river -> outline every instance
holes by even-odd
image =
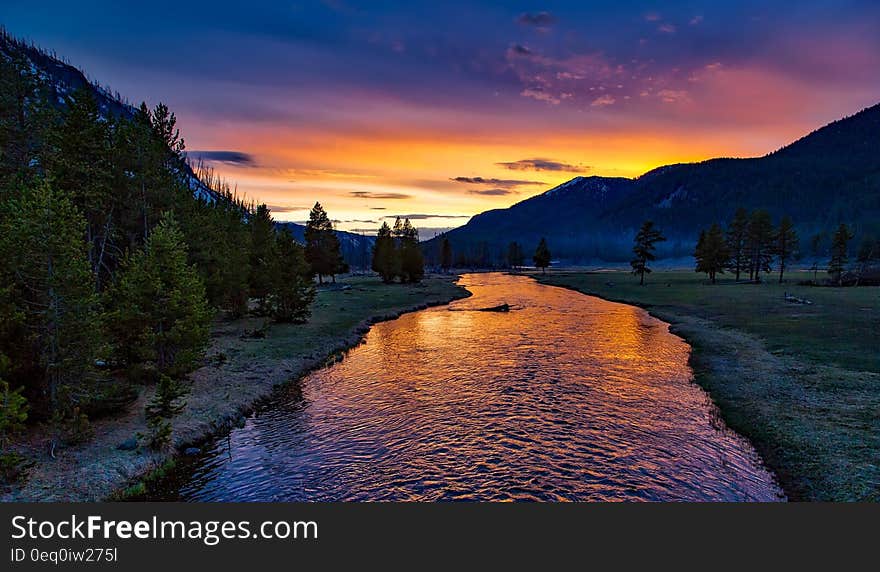
[[[771,501],[785,498],[749,443],[724,425],[706,393],[692,382],[688,345],[642,309],[540,284],[524,276],[490,273],[464,275],[460,281],[474,296],[445,306],[416,312],[372,327],[363,344],[353,349],[342,362],[312,373],[287,387],[273,401],[162,482],[154,496],[157,500],[227,501],[372,500],[452,501],[467,500],[605,501],[610,500]],[[502,302],[512,305],[509,314],[476,311]]]

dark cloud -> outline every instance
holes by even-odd
[[[391,215],[382,217],[386,219],[394,219],[398,218],[402,219],[419,220],[423,220],[439,218],[470,218],[472,215],[448,215],[415,213],[417,214],[407,214]]]
[[[450,179],[456,182],[469,184],[488,185],[501,189],[508,189],[519,186],[536,185],[545,185],[543,181],[508,179],[489,178],[479,177],[463,177],[461,176]]]
[[[524,56],[530,56],[534,52],[527,47],[520,44],[512,44],[507,52],[517,55]]]
[[[412,195],[401,193],[388,192],[386,193],[378,193],[367,191],[351,191],[350,195],[358,198],[371,199],[408,199],[412,197]]]
[[[385,207],[370,207],[370,210],[387,210],[387,208]]]
[[[531,159],[526,159],[510,162],[501,162],[496,164],[511,170],[528,171],[551,171],[572,172],[579,173],[588,171],[591,167],[583,165],[575,165],[542,158],[535,158]]]
[[[507,195],[518,194],[517,192],[512,190],[500,188],[492,188],[488,189],[471,189],[467,191],[470,194],[482,195],[487,196],[503,196]]]
[[[531,13],[527,12],[520,14],[516,21],[520,24],[529,26],[533,26],[541,28],[545,28],[551,26],[556,22],[556,18],[551,13],[544,11]]]
[[[291,212],[298,211],[309,210],[313,207],[302,205],[292,205],[270,204],[266,204],[270,211],[278,211]]]
[[[253,156],[244,152],[223,150],[195,150],[187,152],[187,156],[192,160],[197,161],[199,160],[209,162],[223,163],[249,167],[256,166],[256,162]]]

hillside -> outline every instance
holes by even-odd
[[[42,88],[47,92],[41,96],[61,111],[67,104],[68,98],[79,90],[86,89],[91,92],[102,115],[106,118],[114,117],[132,119],[138,110],[119,94],[89,79],[85,72],[62,60],[58,56],[15,38],[0,29],[0,56],[8,60],[20,60],[39,80]],[[375,238],[339,231],[338,235],[343,255],[352,268],[364,267],[364,252],[370,252]],[[222,194],[212,188],[212,182],[223,183],[211,176],[207,183],[199,177],[189,163],[180,164],[183,177],[196,198],[211,203],[217,200],[223,200]],[[298,242],[304,242],[304,226],[293,223],[278,223],[279,227],[287,228]]]
[[[764,157],[743,159],[720,158],[692,164],[677,164],[657,168],[635,179],[580,177],[505,209],[498,209],[479,214],[467,224],[447,234],[454,248],[471,259],[486,251],[497,261],[510,241],[520,241],[529,253],[541,236],[546,236],[555,258],[570,262],[627,261],[631,236],[643,220],[655,220],[670,240],[662,245],[659,254],[666,257],[688,256],[699,229],[715,221],[726,222],[738,207],[767,209],[776,220],[785,214],[793,218],[802,237],[827,232],[841,222],[849,224],[858,236],[880,234],[880,123],[880,104],[832,123]],[[437,239],[425,245],[429,253],[437,252]]]

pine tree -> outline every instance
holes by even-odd
[[[761,272],[770,272],[774,249],[774,237],[775,233],[770,215],[766,210],[759,209],[751,213],[747,229],[747,251],[749,259],[750,279],[756,282],[761,282]]]
[[[50,102],[45,84],[32,68],[31,62],[19,54],[12,54],[7,58],[5,53],[0,59],[0,201],[4,194],[17,192],[19,185],[27,182],[39,171],[40,158],[44,156],[47,139],[46,132],[54,122],[55,109]]]
[[[727,247],[730,254],[729,267],[735,274],[735,280],[739,281],[741,272],[748,265],[746,248],[747,247],[748,212],[741,207],[736,210],[734,217],[729,224],[726,236],[727,238]]]
[[[167,214],[150,234],[144,249],[131,254],[125,261],[110,296],[112,310],[107,321],[120,356],[129,365],[154,363],[158,373],[178,378],[193,369],[202,357],[209,341],[209,327],[211,316],[205,297],[205,290],[195,268],[188,264],[183,236],[173,217]]]
[[[86,219],[85,237],[89,245],[89,258],[93,273],[98,277],[103,274],[108,241],[113,233],[114,215],[116,210],[112,166],[110,155],[110,132],[109,123],[103,119],[91,90],[85,88],[75,91],[68,99],[67,111],[59,125],[51,135],[52,149],[48,163],[48,172],[53,187],[66,194]]]
[[[23,337],[17,346],[27,352],[15,355],[18,371],[31,371],[36,377],[29,379],[33,392],[48,403],[50,413],[64,417],[75,404],[61,398],[67,394],[73,401],[87,400],[89,375],[102,340],[99,326],[93,278],[87,258],[87,246],[83,238],[85,234],[85,221],[70,201],[44,181],[22,190],[6,207],[0,226],[0,252],[12,280],[12,310],[17,317],[3,316],[6,327],[10,318],[19,324],[18,334]]]
[[[648,262],[655,260],[656,256],[654,254],[655,244],[666,240],[660,231],[655,228],[652,221],[645,221],[636,235],[634,239],[633,253],[634,257],[631,261],[632,273],[640,276],[640,285],[644,285],[645,274],[652,272],[648,266]]]
[[[406,218],[402,226],[400,242],[400,264],[401,270],[400,274],[402,282],[415,283],[421,281],[424,275],[424,260],[422,251],[419,243],[418,232],[411,224],[410,220]]]
[[[0,353],[0,458],[5,458],[10,435],[24,429],[24,424],[27,418],[29,407],[26,398],[22,395],[24,388],[20,387],[14,390],[10,386],[8,382],[2,377],[8,367],[9,359]]]
[[[398,259],[395,242],[392,233],[392,229],[388,226],[387,222],[384,221],[378,232],[376,241],[373,248],[372,269],[377,272],[385,283],[391,283],[398,274]]]
[[[453,261],[453,254],[451,244],[448,238],[444,236],[441,245],[440,267],[444,273],[448,273],[452,267]]]
[[[540,240],[533,257],[533,261],[535,266],[542,269],[542,274],[546,273],[546,268],[550,266],[551,262],[551,253],[549,249],[545,238],[543,236]]]
[[[340,245],[332,224],[326,212],[320,204],[316,202],[310,213],[310,217],[305,230],[306,249],[305,255],[313,273],[319,277],[319,283],[323,283],[323,276],[331,276],[334,282],[336,274],[346,271],[346,266],[340,250]]]
[[[719,225],[715,222],[708,231],[701,231],[694,255],[696,262],[696,272],[703,272],[707,274],[712,284],[716,284],[716,274],[723,273],[730,260],[730,255],[723,231]]]
[[[798,245],[798,236],[793,223],[790,217],[784,216],[781,220],[775,236],[775,247],[774,251],[779,260],[780,271],[779,278],[779,283],[783,283],[783,277],[787,262],[792,256]]]
[[[832,277],[834,284],[841,285],[843,273],[845,271],[848,260],[847,252],[848,248],[848,242],[854,237],[845,223],[841,223],[837,230],[833,235],[831,247],[831,258],[828,265],[828,272]]]
[[[251,242],[250,265],[250,274],[249,279],[251,296],[257,299],[260,313],[268,312],[266,302],[273,285],[271,271],[276,243],[274,223],[269,210],[265,204],[261,204],[257,208],[250,220]]]
[[[310,269],[306,261],[303,247],[295,242],[289,231],[283,230],[276,234],[274,252],[270,269],[271,285],[269,304],[272,314],[276,321],[283,322],[304,323],[310,315],[310,306],[316,296]]]
[[[811,237],[810,244],[810,251],[813,262],[810,269],[813,273],[814,276],[813,281],[814,285],[817,281],[817,276],[822,249],[822,246],[824,237],[822,233],[817,233]]]
[[[523,266],[525,257],[522,247],[518,242],[514,241],[508,245],[507,256],[507,262],[509,267],[516,271]]]

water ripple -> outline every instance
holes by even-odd
[[[528,278],[498,274],[471,274],[461,280],[475,295],[445,308],[433,308],[374,326],[365,341],[340,363],[309,375],[194,462],[167,490],[167,497],[204,501],[383,500],[524,500],[547,501],[619,500],[780,500],[781,493],[749,444],[721,424],[707,395],[690,381],[689,346],[642,310],[538,284]],[[505,314],[469,311],[506,302],[517,309]]]

